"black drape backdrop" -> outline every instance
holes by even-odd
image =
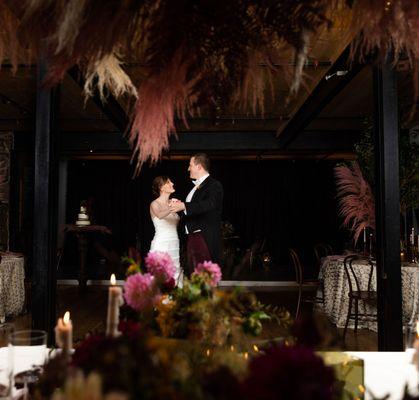
[[[309,255],[312,244],[323,241],[333,244],[338,251],[346,237],[339,227],[340,221],[337,215],[337,206],[333,173],[334,162],[309,160],[269,160],[252,161],[230,160],[213,160],[211,174],[223,183],[225,193],[223,219],[231,222],[240,238],[241,246],[244,250],[260,237],[266,237],[268,241],[268,248],[274,259],[279,263],[288,263],[288,247],[294,247],[306,250],[304,254]],[[129,246],[136,245],[136,236],[140,241],[143,254],[147,251],[153,235],[153,227],[149,215],[149,204],[152,199],[151,192],[151,183],[154,177],[161,174],[168,175],[174,181],[176,190],[175,196],[184,199],[192,186],[187,173],[188,161],[170,161],[164,161],[154,167],[144,167],[139,177],[132,179],[133,170],[128,161],[69,161],[68,180],[67,223],[74,222],[81,200],[91,198],[93,202],[93,216],[95,223],[107,226],[113,231],[112,245],[121,256]]]

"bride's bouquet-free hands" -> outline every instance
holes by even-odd
[[[171,198],[169,201],[169,207],[170,211],[175,213],[178,212],[185,210],[185,206],[183,202],[178,199],[174,198]]]

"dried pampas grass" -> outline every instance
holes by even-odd
[[[136,174],[140,171],[142,164],[147,161],[155,163],[159,160],[162,150],[168,148],[170,135],[175,133],[175,118],[176,114],[180,115],[187,126],[186,113],[191,114],[191,108],[196,100],[193,91],[196,81],[187,80],[188,63],[182,60],[180,52],[175,55],[170,66],[159,74],[146,79],[140,86],[138,90],[138,98],[135,108],[135,115],[129,136],[129,142],[134,150],[133,157],[138,156]]]
[[[13,72],[16,72],[20,56],[24,53],[27,55],[27,52],[23,50],[19,43],[18,38],[19,21],[9,8],[4,1],[0,0],[0,66],[7,59],[13,66]]]
[[[88,97],[93,96],[96,85],[97,86],[102,102],[106,102],[105,87],[117,98],[123,95],[127,94],[131,96],[137,97],[137,91],[130,78],[123,69],[117,55],[112,54],[103,57],[101,60],[89,64],[85,76],[84,94]]]
[[[356,244],[364,228],[369,228],[375,231],[375,203],[373,194],[371,188],[368,183],[363,177],[361,170],[358,163],[354,162],[351,166],[343,165],[335,167],[335,173],[337,188],[337,193],[340,205],[340,215],[344,218],[343,222],[343,226],[347,227],[351,230],[355,244]]]

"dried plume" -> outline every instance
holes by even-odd
[[[104,56],[101,60],[89,64],[86,71],[85,78],[84,92],[87,97],[92,97],[96,86],[97,86],[101,99],[104,103],[106,100],[105,88],[111,91],[113,95],[117,98],[127,94],[131,96],[137,97],[137,91],[130,78],[121,66],[121,63],[117,55],[112,54]]]
[[[132,123],[129,139],[131,146],[134,150],[133,157],[138,155],[136,172],[138,173],[143,163],[149,160],[152,164],[157,162],[160,157],[162,149],[167,149],[169,145],[169,139],[170,135],[175,133],[175,116],[179,114],[187,126],[186,115],[191,113],[191,108],[195,102],[193,94],[193,90],[195,82],[187,79],[188,64],[182,60],[179,52],[174,58],[169,69],[163,70],[159,75],[150,77],[141,83],[138,92],[138,98],[135,108],[135,117]]]
[[[367,181],[363,178],[361,170],[357,162],[353,162],[351,166],[341,165],[335,167],[335,174],[337,189],[337,194],[340,206],[339,212],[343,219],[343,226],[347,227],[351,230],[355,244],[357,243],[358,239],[364,228],[369,228],[375,231],[375,203],[373,194]]]

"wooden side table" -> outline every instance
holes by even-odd
[[[69,232],[75,234],[78,242],[79,260],[79,287],[82,292],[86,289],[86,267],[87,253],[89,241],[88,237],[93,233],[111,234],[111,230],[107,227],[98,225],[80,226],[73,224],[69,224],[64,227],[64,231],[65,233]]]

